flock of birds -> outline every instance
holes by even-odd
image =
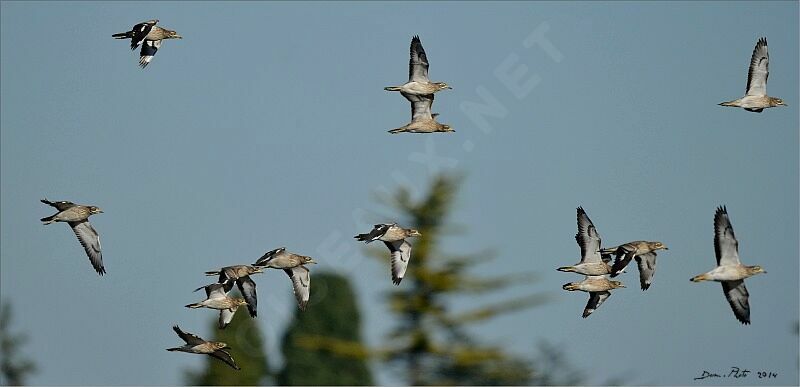
[[[585,276],[583,280],[562,285],[564,290],[588,292],[590,296],[582,315],[585,319],[610,297],[612,290],[625,287],[622,282],[608,279],[619,276],[633,259],[637,261],[641,289],[646,290],[651,286],[655,271],[657,250],[668,250],[662,242],[635,241],[609,248],[602,248],[600,235],[582,207],[577,208],[578,232],[575,237],[581,251],[581,260],[578,264],[557,268],[563,272],[572,272]],[[206,299],[185,306],[189,308],[206,308],[219,311],[219,329],[226,329],[239,307],[246,307],[251,317],[257,317],[257,300],[256,285],[251,276],[271,268],[282,270],[289,276],[300,311],[306,309],[310,296],[310,271],[305,265],[318,263],[310,257],[292,253],[283,247],[267,252],[251,265],[239,264],[205,272],[206,276],[217,276],[217,282],[194,289],[205,291]],[[739,261],[738,244],[725,207],[718,207],[714,219],[714,243],[717,265],[712,271],[691,278],[692,282],[719,281],[736,318],[743,324],[750,324],[750,309],[744,279],[765,272],[760,266],[745,266]],[[449,125],[438,123],[431,109],[435,92],[451,88],[445,82],[431,82],[428,77],[429,63],[419,37],[414,35],[410,45],[409,79],[404,85],[385,87],[386,91],[399,91],[412,105],[412,121],[389,133],[416,133],[455,132]],[[69,201],[51,201],[42,198],[41,202],[55,208],[58,213],[40,220],[45,224],[64,221],[71,227],[98,274],[105,274],[99,235],[89,221],[89,217],[103,212],[99,207],[88,205],[79,205]],[[745,97],[719,104],[723,106],[740,107],[752,112],[761,112],[766,108],[785,105],[781,99],[766,95],[769,59],[766,38],[760,38],[751,57]],[[419,231],[402,227],[395,223],[376,224],[370,232],[356,235],[355,240],[366,242],[383,241],[391,253],[391,276],[393,284],[400,285],[411,257],[412,245],[405,239],[422,236]],[[156,25],[159,21],[154,19],[134,25],[130,31],[111,35],[117,39],[130,39],[132,51],[141,45],[139,64],[143,69],[149,64],[165,39],[182,39],[176,32]],[[223,342],[208,341],[175,325],[173,329],[186,344],[166,350],[209,355],[222,361],[235,369],[239,369]],[[243,298],[229,296],[235,283]]]
[[[632,260],[636,260],[639,273],[640,286],[643,291],[649,289],[652,283],[656,267],[657,250],[669,250],[661,241],[635,241],[609,248],[601,248],[601,238],[596,228],[582,207],[578,207],[577,212],[578,233],[574,236],[581,250],[581,261],[575,265],[560,267],[557,271],[578,273],[585,276],[582,281],[567,283],[562,288],[568,291],[581,291],[589,293],[589,298],[581,317],[586,318],[599,308],[601,304],[609,298],[611,290],[626,287],[621,281],[608,279],[618,276]],[[691,282],[714,281],[719,282],[736,318],[743,324],[750,324],[749,294],[743,280],[759,273],[767,273],[759,266],[746,266],[741,263],[738,254],[738,245],[725,206],[717,208],[714,219],[714,244],[717,266],[709,272],[691,278]],[[610,266],[613,254],[615,260]]]

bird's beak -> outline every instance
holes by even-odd
[[[665,246],[664,249],[665,250],[669,250],[669,248]]]
[[[184,38],[181,36],[176,34],[175,36],[174,34],[174,38],[180,39]]]

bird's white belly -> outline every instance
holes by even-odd
[[[769,107],[765,100],[763,96],[745,96],[740,100],[740,104],[742,108],[758,108]]]
[[[228,309],[230,306],[226,299],[208,299],[203,302],[204,306],[208,308],[220,310],[224,309]]]
[[[736,268],[731,266],[720,266],[708,272],[707,275],[708,279],[714,281],[730,281],[739,280],[747,277],[743,277],[739,270],[736,270]]]
[[[425,90],[422,84],[415,81],[411,81],[401,86],[401,91],[409,94],[420,95],[425,95],[430,94],[430,91]]]

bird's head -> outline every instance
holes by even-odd
[[[234,300],[234,304],[237,306],[243,306],[247,305],[247,303],[245,299],[241,298],[235,298]]]
[[[437,90],[452,89],[447,83],[443,82],[437,82],[433,84],[436,86]]]
[[[623,288],[627,287],[620,281],[610,281],[611,285],[612,285],[612,289]]]
[[[422,235],[418,230],[414,229],[409,229],[407,233],[407,236],[410,237],[421,237]]]
[[[165,39],[182,39],[182,35],[181,37],[176,31],[171,30],[167,30]]]
[[[215,350],[223,349],[226,348],[230,349],[231,347],[226,344],[228,343],[220,342],[211,342],[211,343]]]
[[[761,266],[755,265],[757,266],[751,266],[750,265],[749,270],[751,273],[753,275],[761,273],[767,273]]]
[[[99,207],[93,206],[89,206],[90,215],[91,214],[96,214],[103,213],[103,212]]]
[[[455,132],[455,130],[448,125],[446,124],[442,124],[441,127],[441,131],[444,132]]]
[[[773,106],[789,106],[785,104],[781,98],[772,98],[771,101]]]
[[[261,273],[266,269],[265,267],[256,265],[257,266],[249,266],[250,270],[250,274]]]
[[[160,21],[157,19],[153,19],[151,20],[150,20],[146,22],[145,23],[145,24],[154,25],[158,23]]]
[[[303,264],[316,264],[319,262],[314,261],[313,258],[305,256],[301,259],[303,260]]]
[[[664,250],[668,250],[668,247],[666,246],[661,242],[650,242],[649,244],[652,251],[663,249]]]

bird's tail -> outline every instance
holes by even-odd
[[[389,87],[385,87],[384,90],[387,91],[400,91],[402,90],[401,87],[395,86],[391,86]]]
[[[40,221],[44,222],[44,224],[49,224],[55,221],[55,216],[58,214],[54,214],[54,215],[40,219]]]
[[[368,243],[372,241],[370,240],[369,239],[369,234],[359,234],[353,237],[358,241],[362,241]]]
[[[572,291],[577,290],[577,285],[576,285],[573,283],[567,283],[562,286],[563,289],[568,291]]]
[[[131,31],[127,31],[129,32],[124,32],[113,34],[112,37],[116,39],[125,39],[132,38],[133,36],[133,32]]]
[[[706,274],[700,274],[690,279],[690,281],[695,282],[700,282],[708,280]]]
[[[193,303],[191,304],[185,305],[185,307],[190,308],[200,308],[204,306],[200,303]]]
[[[566,267],[561,267],[557,268],[557,271],[566,272],[574,272],[576,271],[574,267],[575,266],[564,266]]]

